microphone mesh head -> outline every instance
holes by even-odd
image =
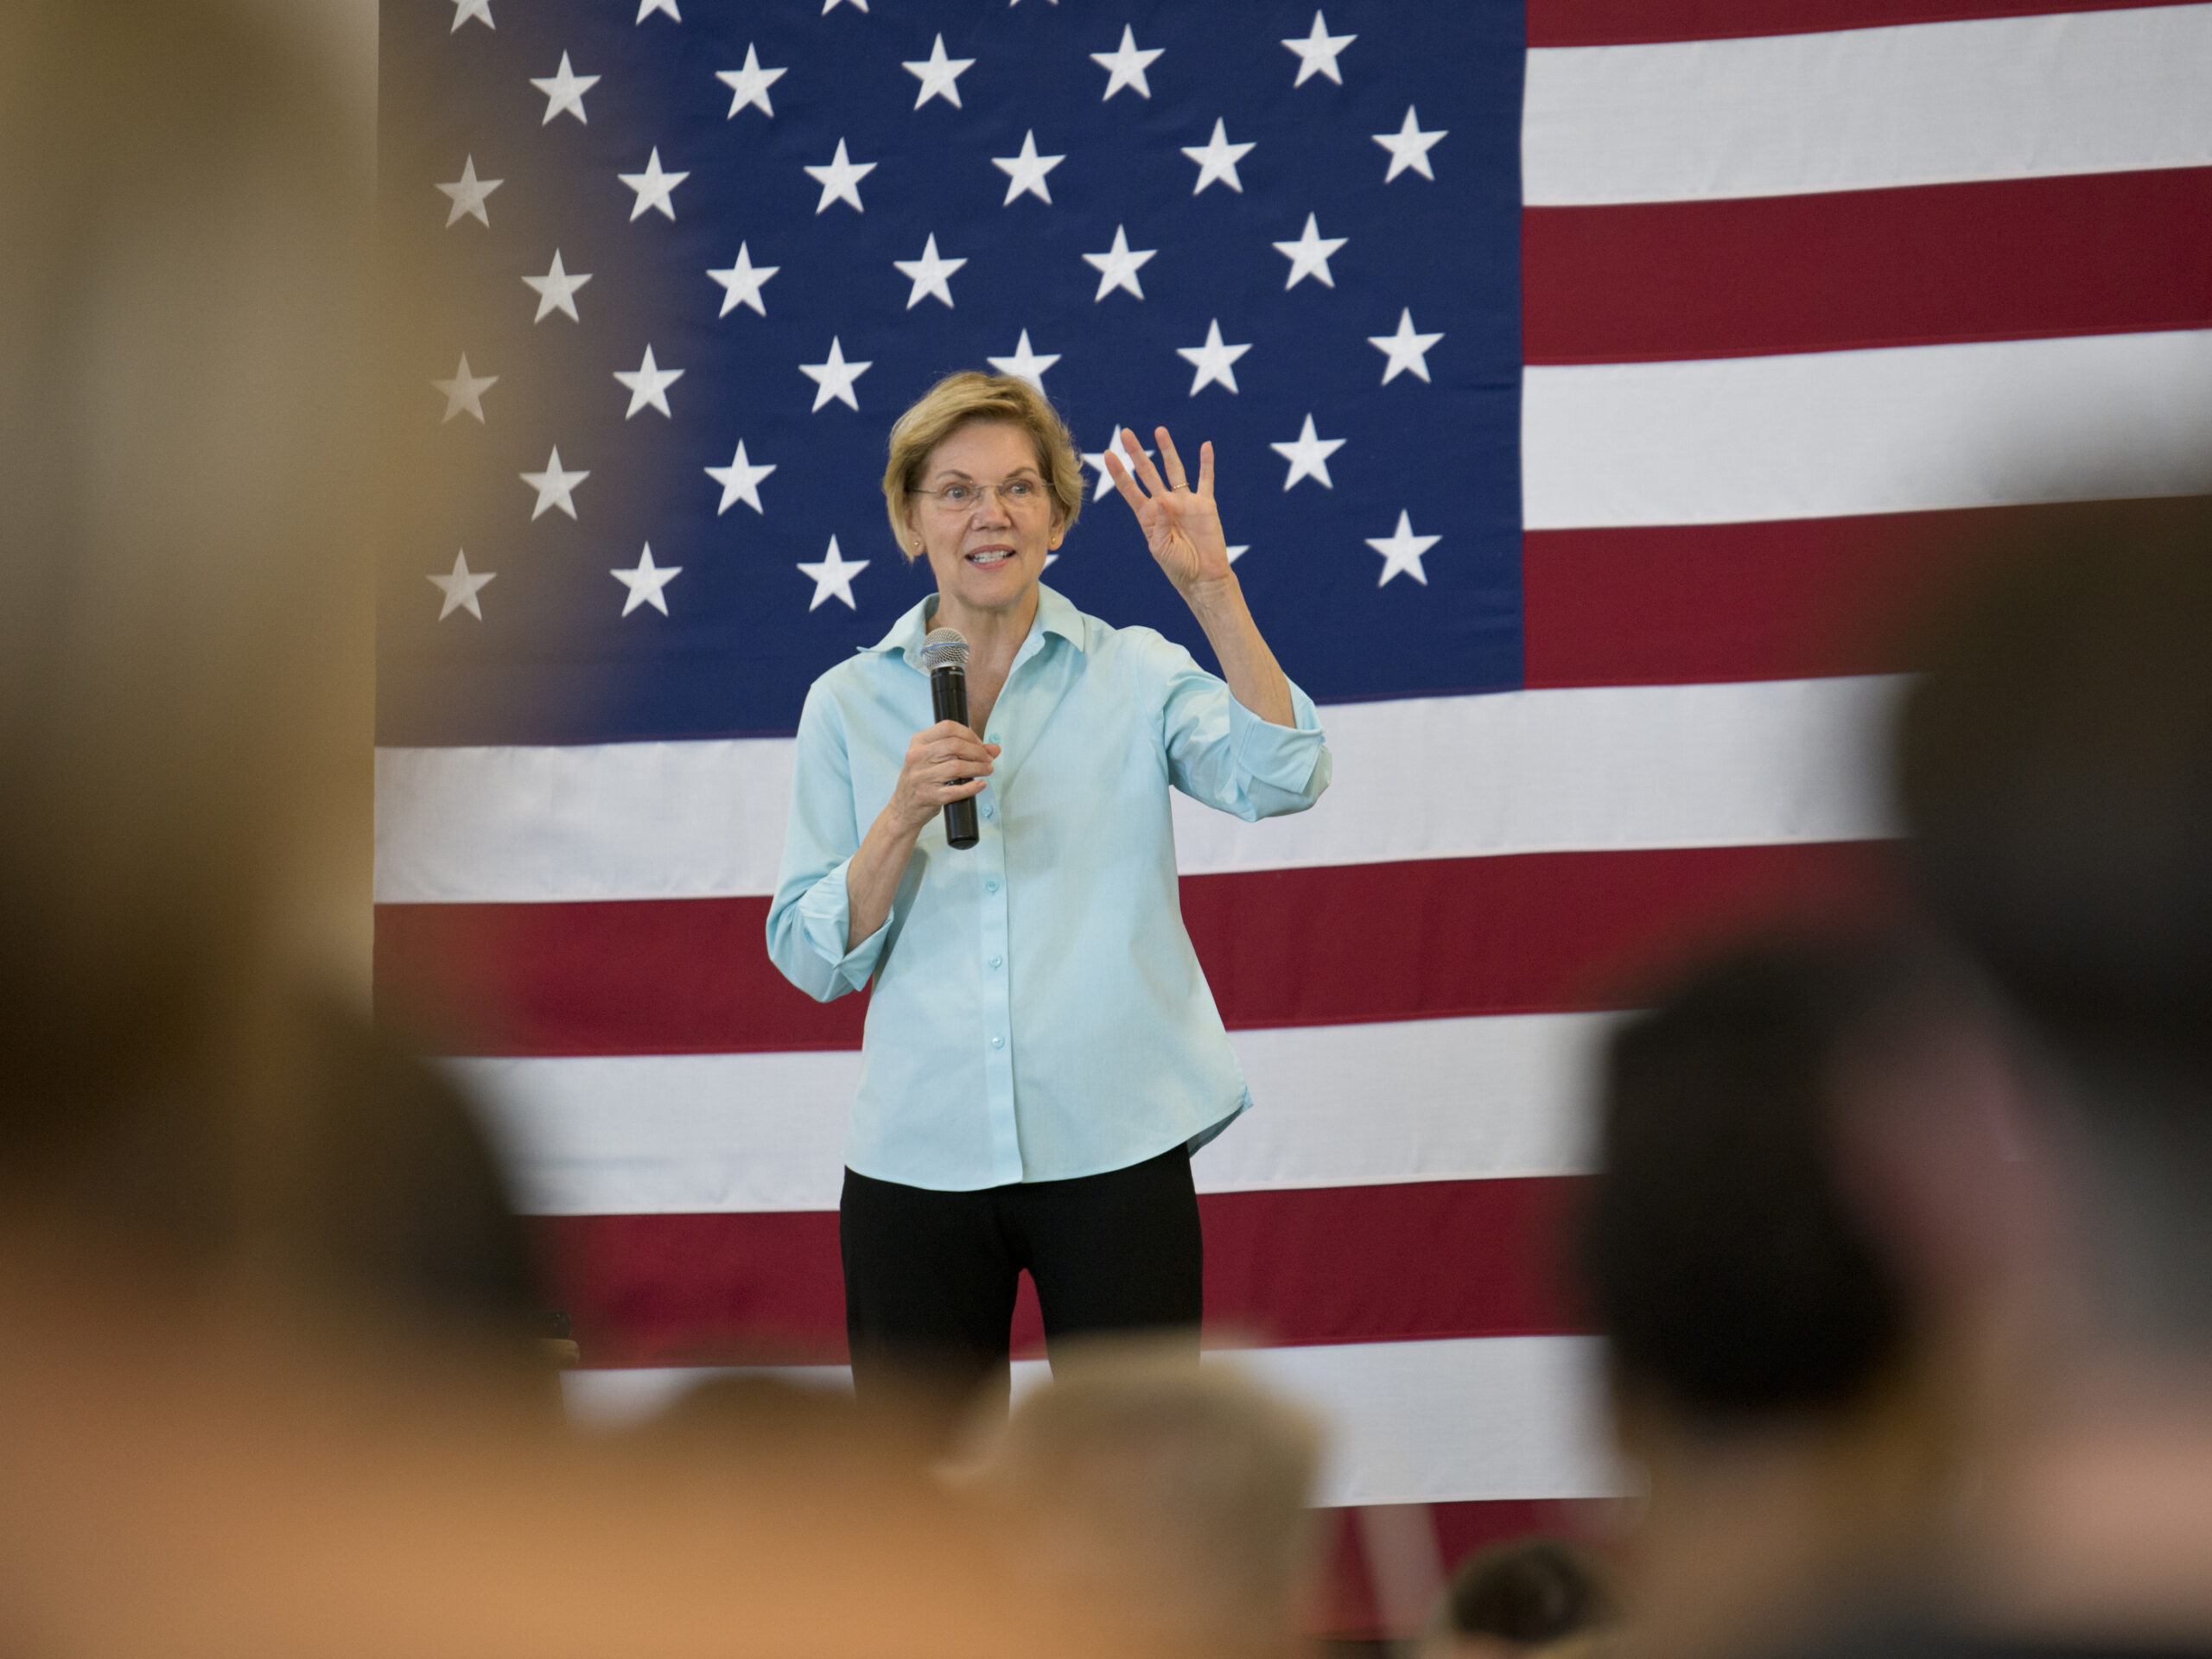
[[[927,635],[919,655],[925,672],[933,672],[944,668],[957,668],[964,671],[969,659],[969,647],[963,636],[956,630],[940,626]]]

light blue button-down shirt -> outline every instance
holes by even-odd
[[[1329,784],[1332,763],[1311,700],[1294,685],[1294,729],[1255,716],[1184,650],[1148,628],[1113,629],[1042,586],[1037,613],[982,734],[1003,750],[978,801],[980,842],[970,850],[950,849],[938,814],[922,832],[886,925],[848,950],[848,865],[896,785],[912,736],[934,721],[920,656],[933,599],[911,610],[877,645],[826,672],[810,688],[798,728],[792,804],[767,937],[770,956],[787,978],[823,1001],[874,982],[846,1154],[850,1168],[874,1178],[944,1191],[1078,1177],[1125,1167],[1179,1145],[1201,1145],[1250,1103],[1241,1070],[1180,918],[1168,787],[1249,821],[1310,807]]]

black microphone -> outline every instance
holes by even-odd
[[[965,671],[969,656],[969,644],[957,631],[943,627],[932,630],[926,637],[920,655],[923,666],[929,674],[935,720],[969,724]],[[972,796],[947,803],[943,810],[947,842],[952,848],[963,849],[974,847],[979,840],[976,807]]]

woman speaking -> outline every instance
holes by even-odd
[[[1194,487],[1165,428],[1156,433],[1164,477],[1135,444],[1108,467],[1162,571],[1192,609],[1227,683],[1158,633],[1087,617],[1039,578],[1081,510],[1084,480],[1069,433],[1042,394],[1020,379],[963,372],[934,386],[893,425],[883,486],[891,525],[907,559],[927,556],[937,589],[868,649],[827,671],[810,687],[798,728],[792,804],[766,941],[781,972],[823,1001],[874,982],[841,1202],[841,1245],[853,1370],[863,1402],[903,1386],[950,1413],[982,1387],[1003,1390],[1019,1272],[1032,1273],[1051,1349],[1077,1333],[1167,1328],[1198,1339],[1202,1241],[1189,1159],[1249,1103],[1249,1093],[1180,917],[1168,788],[1247,820],[1308,808],[1326,788],[1332,765],[1312,702],[1282,673],[1246,607],[1214,505],[1212,446],[1203,445]],[[925,637],[947,628],[965,638],[968,723],[933,719]],[[943,809],[974,799],[974,844],[948,842]]]

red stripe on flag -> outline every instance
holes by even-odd
[[[1571,1332],[1581,1329],[1559,1268],[1560,1229],[1582,1184],[1571,1177],[1203,1194],[1207,1324],[1224,1338],[1291,1344]],[[739,1363],[841,1363],[846,1358],[836,1216],[820,1212],[743,1212],[721,1214],[550,1217],[533,1220],[557,1304],[570,1314],[585,1364],[594,1367]],[[1015,1322],[1016,1351],[1041,1351],[1042,1332],[1033,1312]]]
[[[2195,0],[2085,0],[2060,7],[2044,0],[1530,0],[1527,9],[1528,44],[1533,48],[1631,44],[1790,34],[1943,22],[2192,3]]]
[[[1915,607],[1913,595],[1948,579],[2017,509],[1738,524],[1618,527],[1525,532],[1523,539],[1524,673],[1529,687],[1700,683],[1897,671],[1906,665],[1902,622]]]
[[[1184,918],[1228,1026],[1245,1028],[1618,1007],[1624,977],[1653,958],[1775,916],[1852,914],[1879,884],[1880,854],[1861,843],[1496,856],[1191,877],[1180,884]],[[375,976],[384,1014],[407,1027],[410,1009],[443,1010],[428,1039],[442,1052],[568,1056],[858,1048],[861,1033],[861,999],[818,1005],[782,980],[764,953],[765,898],[539,905],[383,906],[377,910]]]
[[[1662,360],[2197,327],[2212,324],[2212,168],[2197,168],[1721,200],[1526,209],[1522,219],[1524,359],[1531,365]]]
[[[820,1004],[786,982],[766,954],[766,897],[536,904],[384,905],[376,907],[373,972],[380,1018],[397,1023],[439,1052],[563,1056],[858,1049],[866,1013],[864,995]]]
[[[1919,617],[1990,554],[2122,512],[2152,527],[2200,508],[2193,497],[2117,503],[2064,504],[1744,524],[1614,527],[1525,532],[1523,540],[1524,682],[1531,688],[1716,683],[1909,671],[1910,636]]]
[[[1182,895],[1185,919],[1228,1025],[1244,1028],[1632,1007],[1645,976],[1669,959],[1759,925],[1865,917],[1870,905],[1886,903],[1887,854],[1878,843],[1805,844],[1534,855],[1251,873],[1186,880]]]

